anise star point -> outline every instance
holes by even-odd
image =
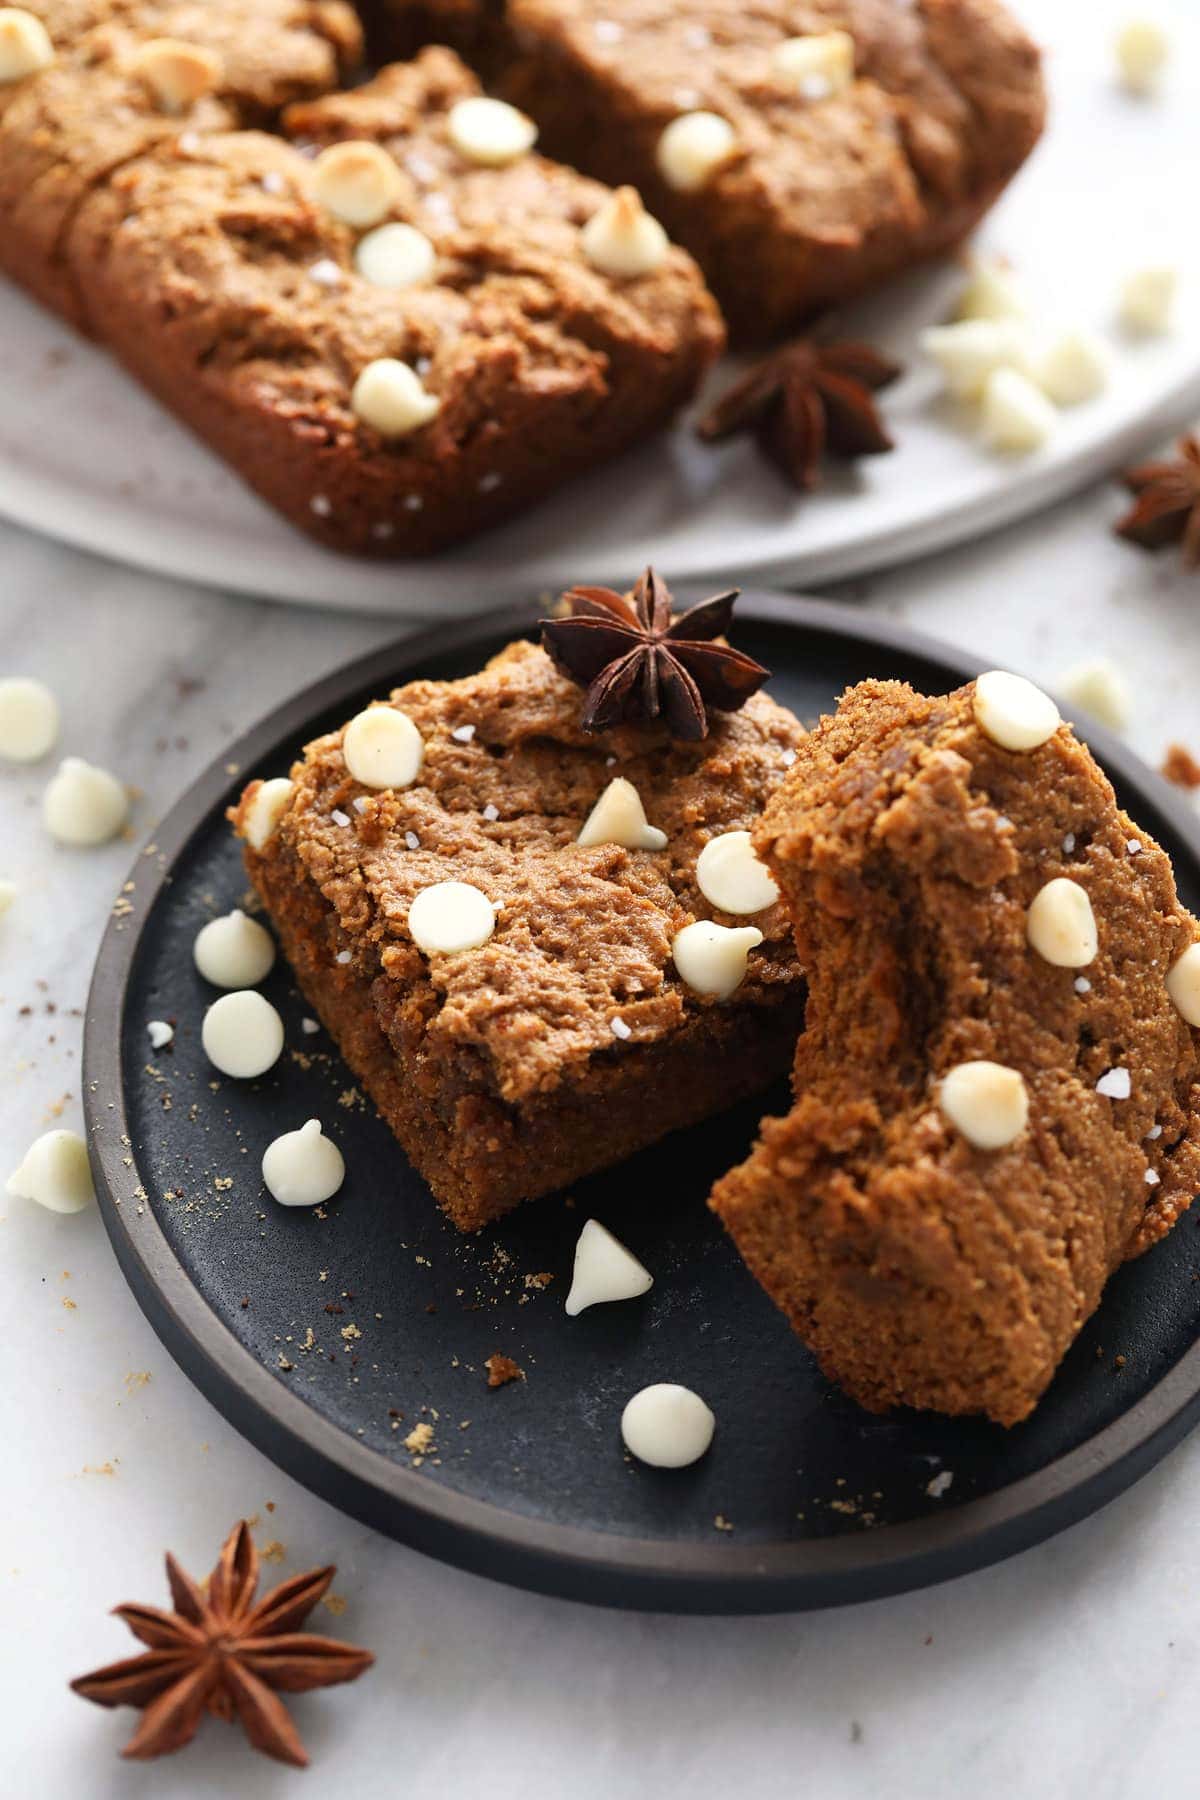
[[[138,1604],[119,1605],[114,1612],[147,1648],[145,1653],[98,1669],[69,1683],[74,1693],[107,1707],[129,1705],[143,1709],[142,1721],[121,1754],[133,1760],[147,1760],[182,1749],[194,1736],[206,1711],[227,1721],[239,1720],[254,1749],[297,1768],[307,1766],[308,1756],[278,1693],[296,1693],[356,1679],[375,1661],[369,1651],[298,1629],[328,1589],[336,1570],[331,1566],[293,1576],[255,1603],[261,1566],[247,1523],[242,1520],[228,1536],[205,1592],[168,1553],[166,1563],[173,1612]]]
[[[1117,534],[1144,549],[1157,550],[1175,542],[1181,543],[1185,568],[1200,568],[1200,436],[1193,433],[1179,438],[1176,458],[1147,462],[1128,470],[1121,479],[1134,497],[1134,504],[1115,526]]]
[[[822,460],[826,454],[847,458],[886,453],[895,447],[877,407],[874,394],[900,376],[901,367],[870,345],[859,341],[800,338],[771,353],[735,383],[697,424],[697,436],[710,443],[741,433],[753,434],[762,449],[797,488],[806,493],[818,485]]]
[[[580,586],[562,596],[567,616],[542,622],[542,643],[560,673],[587,689],[581,721],[586,732],[601,732],[623,723],[651,722],[661,717],[673,736],[694,742],[708,735],[707,707],[736,712],[769,677],[767,668],[722,641],[730,626],[738,589],[726,590],[674,616],[670,591],[654,570],[648,566],[628,597],[610,588]]]

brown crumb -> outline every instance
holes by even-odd
[[[498,1388],[513,1381],[526,1379],[524,1370],[511,1358],[501,1353],[495,1353],[486,1359],[484,1365],[487,1371],[487,1385],[489,1389]]]
[[[322,1603],[329,1612],[336,1617],[345,1613],[348,1604],[344,1596],[330,1592],[323,1597]]]
[[[1160,771],[1166,779],[1179,787],[1189,790],[1200,788],[1200,764],[1184,744],[1173,742],[1168,746]]]
[[[713,1522],[716,1529],[723,1532],[732,1532],[734,1528],[732,1522],[725,1518],[723,1514],[718,1513],[714,1518]]]
[[[265,1561],[278,1564],[283,1562],[286,1557],[286,1550],[282,1543],[277,1540],[271,1540],[260,1548],[260,1557]]]
[[[404,1441],[405,1447],[411,1452],[417,1455],[422,1455],[430,1448],[434,1436],[433,1427],[428,1423],[423,1421],[416,1424],[408,1434]]]

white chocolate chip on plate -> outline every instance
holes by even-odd
[[[1097,333],[1076,327],[1058,334],[1036,360],[1036,382],[1055,405],[1068,407],[1083,403],[1097,396],[1108,384],[1111,363],[1107,348]]]
[[[651,273],[661,265],[669,251],[669,239],[661,224],[647,213],[635,188],[626,186],[620,188],[605,201],[582,228],[581,245],[587,260],[602,273],[614,279],[632,279]]]
[[[341,1187],[345,1174],[344,1159],[338,1147],[322,1133],[321,1121],[312,1119],[299,1129],[274,1138],[264,1153],[261,1166],[264,1183],[274,1199],[283,1206],[315,1206],[331,1199]]]
[[[987,737],[1004,749],[1021,752],[1031,751],[1046,743],[1060,726],[1061,720],[1057,707],[1047,694],[1023,677],[1004,671],[994,670],[977,677],[972,704],[976,722]]]
[[[81,1211],[95,1200],[86,1145],[77,1133],[64,1129],[54,1129],[37,1138],[27,1151],[19,1166],[7,1180],[6,1194],[30,1200],[52,1211],[67,1214]]]
[[[1179,280],[1177,271],[1172,266],[1158,265],[1136,270],[1126,277],[1121,288],[1119,302],[1119,320],[1128,332],[1141,336],[1164,335],[1171,329]]]
[[[343,756],[348,773],[365,786],[377,790],[403,788],[415,781],[424,761],[424,744],[419,732],[408,715],[398,708],[382,705],[368,708],[356,715],[344,729],[342,745]]]
[[[500,167],[509,164],[531,150],[537,138],[537,128],[533,121],[506,102],[482,96],[474,96],[459,101],[452,107],[447,119],[448,135],[453,146],[464,159],[481,166]]]
[[[351,396],[351,406],[358,418],[386,438],[400,438],[428,424],[440,410],[440,399],[426,390],[420,377],[410,365],[398,359],[380,358],[366,364],[356,379]]]
[[[642,1295],[653,1285],[653,1278],[641,1263],[617,1238],[595,1219],[588,1219],[582,1228],[575,1251],[572,1285],[565,1304],[565,1312],[571,1317],[596,1304],[622,1301]]]
[[[1027,938],[1032,949],[1045,961],[1056,967],[1077,969],[1085,967],[1094,961],[1098,953],[1098,932],[1090,897],[1079,883],[1069,877],[1057,877],[1046,883],[1039,891],[1028,908],[1026,924]]]
[[[6,913],[12,905],[17,895],[16,885],[10,880],[0,878],[0,915]]]
[[[1114,44],[1118,72],[1123,85],[1131,92],[1144,96],[1154,92],[1168,61],[1169,43],[1166,33],[1158,21],[1146,16],[1129,19],[1118,31]]]
[[[48,67],[56,60],[53,43],[42,21],[27,10],[15,7],[0,7],[0,85],[14,82]]]
[[[266,1073],[278,1059],[284,1044],[283,1023],[277,1011],[264,997],[251,988],[224,994],[207,1009],[202,1026],[202,1046],[209,1059],[218,1070],[232,1078],[251,1079]]]
[[[335,218],[352,227],[364,229],[377,225],[385,218],[404,190],[404,183],[396,163],[378,144],[367,140],[348,140],[323,149],[313,162],[313,185],[317,202]]]
[[[735,154],[738,146],[735,132],[727,120],[709,110],[684,113],[672,121],[661,134],[656,150],[656,166],[669,187],[681,192],[697,192],[704,188],[714,176]]]
[[[1053,403],[1031,378],[1014,368],[995,369],[987,378],[982,395],[982,425],[985,439],[994,449],[1014,454],[1027,454],[1044,446],[1053,433],[1058,413]]]
[[[1128,724],[1130,708],[1128,687],[1119,669],[1108,658],[1093,658],[1075,665],[1062,674],[1054,684],[1065,699],[1087,711],[1093,718],[1119,732]]]
[[[291,801],[295,785],[288,777],[276,777],[261,782],[243,809],[241,823],[242,835],[253,850],[261,852],[276,830]]]
[[[276,948],[270,933],[257,921],[250,918],[240,909],[235,909],[227,915],[210,920],[198,933],[193,945],[193,957],[197,970],[207,981],[220,988],[235,990],[253,987],[268,975],[275,962]]]
[[[976,263],[965,286],[959,295],[954,315],[956,321],[1022,319],[1028,317],[1029,307],[1019,282],[1011,270],[1002,262],[991,260]]]
[[[697,921],[680,930],[673,939],[672,956],[680,979],[698,995],[722,999],[732,994],[745,978],[749,951],[763,942],[763,933],[755,927],[726,927],[711,921]]]
[[[1200,1029],[1200,941],[1189,946],[1173,964],[1166,978],[1168,994],[1177,1012],[1189,1026]]]
[[[665,848],[668,840],[665,832],[648,824],[641,799],[635,786],[625,778],[615,778],[607,786],[594,805],[578,835],[577,844],[585,848],[613,843],[626,848],[657,851]]]
[[[992,374],[999,369],[1008,368],[1027,375],[1033,371],[1034,359],[1030,335],[1025,326],[1014,319],[972,319],[948,325],[928,328],[919,335],[920,348],[937,363],[948,388],[956,397],[968,400],[978,399]]]
[[[28,677],[10,677],[0,680],[0,758],[23,763],[37,761],[52,749],[59,735],[60,711],[56,697],[42,681]]]
[[[661,1382],[645,1388],[633,1396],[624,1408],[621,1421],[621,1433],[627,1449],[642,1462],[658,1468],[680,1468],[692,1464],[705,1454],[711,1444],[715,1427],[715,1416],[699,1395],[684,1386]]]
[[[985,1059],[960,1063],[949,1070],[938,1085],[938,1105],[944,1117],[974,1148],[989,1151],[1007,1147],[1025,1130],[1028,1117],[1028,1095],[1024,1079],[1018,1071]]]
[[[855,69],[855,48],[853,38],[845,30],[835,29],[829,31],[790,37],[778,44],[771,53],[773,72],[806,98],[816,100],[844,90],[853,82]]]
[[[211,49],[173,38],[163,37],[148,40],[139,48],[130,65],[131,72],[147,86],[162,109],[170,114],[182,114],[199,100],[217,89],[225,76],[222,58]]]
[[[779,890],[768,870],[754,854],[749,831],[742,830],[723,833],[709,840],[699,854],[696,865],[696,883],[707,900],[721,911],[736,915],[752,914],[763,910],[779,899]]]
[[[173,1042],[175,1034],[174,1028],[168,1021],[155,1019],[148,1022],[146,1027],[152,1050],[160,1050],[165,1048]]]
[[[76,847],[93,847],[109,841],[122,830],[128,818],[129,804],[127,790],[115,776],[78,758],[69,757],[64,759],[45,791],[43,798],[43,820],[50,834],[60,843]]]
[[[451,879],[418,891],[409,907],[408,928],[415,945],[427,954],[454,954],[481,947],[492,935],[495,927],[496,915],[492,902],[474,885]]]
[[[428,281],[436,265],[436,253],[433,243],[424,233],[405,223],[391,222],[370,231],[359,241],[354,254],[355,266],[359,275],[375,286],[395,290],[407,288]]]

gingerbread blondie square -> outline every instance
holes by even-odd
[[[794,770],[769,803],[752,841],[781,888],[810,990],[794,1071],[795,1106],[787,1117],[767,1121],[750,1159],[719,1182],[711,1200],[749,1266],[832,1376],[871,1411],[900,1403],[1016,1423],[1031,1411],[1117,1266],[1168,1231],[1200,1186],[1200,928],[1179,902],[1167,855],[1119,809],[1108,780],[1039,690],[1018,683],[1015,703],[1041,722],[1013,732],[1012,677],[989,676],[945,698],[925,698],[899,682],[864,682],[802,743]]]
[[[803,732],[790,713],[758,693],[739,712],[712,716],[708,736],[698,742],[671,741],[660,724],[622,724],[594,735],[583,730],[583,695],[534,644],[512,643],[478,674],[454,682],[413,681],[365,716],[375,727],[381,710],[420,756],[407,784],[379,790],[350,774],[348,760],[362,771],[360,720],[309,745],[286,784],[251,782],[233,815],[245,843],[246,865],[303,992],[454,1224],[473,1231],[520,1201],[561,1187],[763,1087],[788,1066],[798,1030],[803,988],[783,907],[767,903],[752,918],[761,940],[728,998],[704,997],[684,982],[671,958],[676,933],[697,919],[735,925],[697,886],[697,855],[712,836],[749,827],[784,774]],[[597,830],[576,841],[610,783],[632,783],[650,825],[632,834],[654,848],[628,847]],[[432,948],[462,902],[483,910],[475,946],[454,951]]]

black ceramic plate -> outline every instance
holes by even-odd
[[[531,623],[519,610],[403,641],[321,682],[250,732],[193,786],[142,853],[101,948],[87,1013],[84,1087],[98,1193],[118,1259],[139,1301],[173,1356],[230,1421],[290,1473],[348,1512],[429,1553],[498,1579],[604,1604],[695,1612],[819,1607],[904,1590],[996,1560],[1078,1519],[1139,1477],[1200,1414],[1198,1238],[1191,1218],[1149,1255],[1119,1273],[1031,1421],[1014,1430],[909,1413],[869,1417],[828,1384],[743,1267],[703,1202],[714,1177],[747,1151],[760,1112],[785,1107],[784,1090],[659,1146],[559,1198],[531,1204],[473,1240],[454,1234],[322,1034],[304,1034],[305,1006],[280,962],[264,989],[284,1015],[289,1053],[261,1083],[215,1082],[198,1044],[207,991],[191,965],[198,926],[240,900],[247,885],[222,810],[248,775],[284,773],[300,745],[401,680],[464,675]],[[771,691],[810,721],[851,681],[884,674],[944,692],[978,671],[955,652],[831,605],[751,594],[740,604],[738,644],[775,670]],[[647,1382],[682,1380],[706,1397],[719,1419],[714,1447],[697,1467],[667,1474],[625,1459],[617,1426],[624,1401]],[[323,1216],[279,1208],[263,1193],[258,1164],[270,1138],[318,1115],[345,1151],[347,1182]],[[1098,733],[1098,750],[1129,810],[1172,854],[1185,902],[1200,908],[1200,832],[1192,812],[1120,746]],[[646,1299],[566,1318],[563,1310],[578,1229],[590,1214],[610,1225],[656,1275]],[[488,1392],[483,1361],[496,1350],[515,1357],[528,1379]],[[145,1024],[163,1016],[177,1021],[172,1052],[151,1055]],[[433,1446],[419,1464],[403,1441],[417,1422],[433,1426]]]

